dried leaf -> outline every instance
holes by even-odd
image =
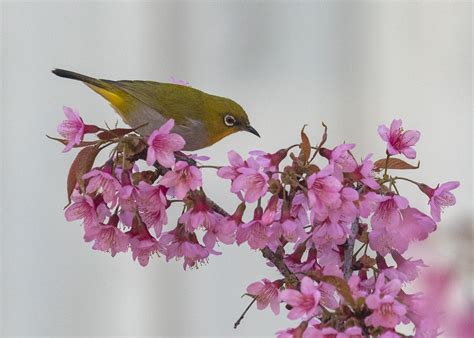
[[[300,152],[299,157],[303,163],[305,163],[309,160],[311,153],[311,145],[308,136],[305,134],[304,129],[307,125],[304,125],[301,131],[301,142],[300,147],[301,151]]]
[[[345,280],[341,278],[334,276],[321,276],[321,281],[325,282],[334,286],[338,292],[345,300],[350,306],[354,307],[355,303],[349,286]]]
[[[70,197],[75,187],[77,182],[82,182],[82,176],[86,173],[90,171],[94,163],[96,157],[100,150],[100,148],[96,146],[88,146],[80,151],[77,155],[72,164],[69,171],[67,179],[67,187],[68,199],[70,202]]]
[[[327,140],[327,129],[328,129],[324,122],[322,122],[322,125],[324,129],[324,133],[323,134],[322,139],[318,147],[319,148],[321,148],[322,144],[323,146],[324,144]]]
[[[396,158],[389,158],[387,165],[388,169],[418,169],[420,164],[420,162],[415,166],[408,163],[400,159]],[[380,159],[374,162],[374,167],[377,169],[385,169],[386,161],[386,159]]]

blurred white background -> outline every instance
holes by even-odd
[[[83,241],[80,223],[66,223],[62,208],[66,204],[65,179],[74,151],[63,156],[61,146],[45,138],[46,133],[54,135],[56,126],[63,118],[62,104],[78,108],[87,123],[112,124],[118,119],[106,102],[82,84],[53,76],[49,70],[58,67],[108,79],[145,79],[168,82],[170,76],[189,81],[193,87],[234,99],[244,106],[262,139],[241,132],[200,153],[211,156],[213,164],[223,164],[228,150],[236,147],[242,154],[253,149],[275,150],[296,142],[303,123],[315,141],[320,139],[321,121],[328,123],[331,146],[343,140],[358,143],[357,156],[374,151],[379,159],[385,151],[375,129],[381,123],[389,124],[394,117],[402,118],[407,129],[418,129],[423,133],[417,148],[422,168],[410,176],[432,185],[454,179],[462,181],[457,193],[458,204],[446,212],[439,231],[430,237],[420,255],[430,264],[445,264],[470,270],[472,203],[472,14],[470,2],[316,2],[118,2],[2,2],[1,7],[1,215],[1,266],[0,335],[136,335],[267,336],[292,325],[283,314],[276,318],[268,311],[251,310],[237,331],[231,327],[249,301],[240,298],[248,284],[266,276],[277,276],[258,253],[245,248],[222,247],[223,256],[212,256],[208,265],[184,272],[180,263],[154,258],[145,269],[126,255],[111,256],[90,249]],[[211,196],[228,209],[235,208],[235,199],[226,199],[228,187],[209,173],[204,182]],[[428,211],[425,198],[409,186],[405,191],[422,210]],[[465,273],[458,294],[464,301],[471,292],[470,275]]]

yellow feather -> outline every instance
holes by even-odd
[[[120,110],[123,106],[125,102],[125,100],[119,95],[113,92],[103,88],[98,87],[93,85],[87,84],[92,89],[102,96],[107,100],[116,108]]]

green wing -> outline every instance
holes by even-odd
[[[173,118],[179,124],[185,123],[186,118],[197,119],[202,114],[204,106],[203,97],[205,93],[199,90],[186,86],[174,84],[154,82],[155,81],[133,81],[123,80],[119,81],[101,80],[116,86],[134,97],[146,105],[152,108],[167,118]]]

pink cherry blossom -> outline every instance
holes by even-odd
[[[339,180],[342,181],[343,177],[343,173],[347,173],[352,172],[357,168],[357,164],[355,160],[349,151],[355,147],[355,144],[347,144],[345,143],[338,146],[331,150],[324,148],[320,150],[321,155],[329,160],[329,163],[334,166],[334,171],[333,175]]]
[[[418,209],[408,207],[400,211],[401,221],[396,223],[388,224],[384,227],[374,227],[372,231],[369,234],[369,243],[371,248],[384,256],[393,250],[395,250],[400,253],[404,253],[408,248],[409,243],[413,241],[426,239],[430,233],[436,229],[436,223],[428,216],[422,213]]]
[[[322,221],[328,217],[328,209],[334,209],[339,207],[341,203],[340,192],[342,188],[342,185],[340,181],[331,175],[333,171],[333,165],[329,165],[317,173],[310,175],[307,180],[309,204],[311,208],[311,217],[313,222],[315,219]]]
[[[167,189],[160,185],[156,186],[149,185],[148,183],[141,181],[138,186],[139,194],[137,200],[140,216],[144,223],[149,227],[153,226],[157,238],[161,235],[163,225],[167,224],[168,220],[166,210],[168,203],[165,193]]]
[[[363,338],[362,329],[359,327],[354,326],[346,329],[345,330],[343,333],[338,333],[336,337],[337,338]]]
[[[118,191],[121,187],[121,185],[117,179],[111,175],[111,173],[104,170],[95,169],[82,176],[85,180],[89,179],[86,188],[86,193],[89,194],[96,192],[100,189],[104,199],[105,203],[111,203],[113,208],[117,201],[117,197]]]
[[[368,193],[361,195],[360,194],[359,205],[360,216],[367,218],[378,208],[379,203],[384,201],[385,200],[384,196],[378,194],[374,192],[368,192]]]
[[[384,196],[379,204],[372,217],[371,220],[373,227],[378,229],[388,227],[395,228],[400,224],[401,220],[401,214],[400,210],[408,207],[408,200],[402,196],[396,195],[392,195],[390,196]]]
[[[68,152],[74,145],[78,145],[82,142],[86,127],[82,119],[79,114],[75,109],[68,107],[64,106],[63,109],[64,113],[68,120],[64,120],[58,127],[57,130],[59,134],[65,138],[68,142],[63,152]]]
[[[217,241],[229,245],[235,243],[236,232],[237,226],[234,220],[229,219],[225,220],[221,217],[219,217],[220,220],[211,224],[207,229],[206,227],[206,232],[203,238],[203,241],[207,249],[213,249]]]
[[[247,293],[255,297],[257,302],[257,309],[261,310],[265,309],[270,304],[271,309],[275,315],[279,315],[280,309],[279,289],[281,286],[282,282],[280,281],[271,282],[271,281],[265,278],[260,281],[250,284],[247,288]]]
[[[305,338],[336,338],[338,334],[338,332],[335,328],[329,327],[318,328],[314,326],[309,325],[305,331],[304,332],[302,337]]]
[[[183,199],[189,191],[193,191],[202,186],[202,175],[200,170],[196,166],[190,165],[186,162],[182,161],[178,161],[175,166],[173,170],[168,171],[161,180],[160,184],[170,189],[168,193],[174,196],[179,199]]]
[[[332,222],[328,217],[324,222],[314,228],[313,233],[313,240],[317,247],[329,243],[340,245],[344,243],[350,231],[348,223],[341,221]]]
[[[410,159],[414,159],[416,156],[416,151],[410,146],[414,146],[418,141],[420,137],[420,132],[416,130],[410,130],[404,131],[401,127],[402,123],[401,119],[394,119],[390,125],[390,129],[384,125],[380,125],[378,128],[378,132],[382,139],[387,142],[387,151],[389,155],[403,154]]]
[[[277,332],[276,331],[277,338],[292,338],[297,337],[297,333],[299,333],[300,336],[301,334],[299,328],[289,328],[285,330],[281,330]]]
[[[318,256],[317,264],[324,267],[328,265],[341,264],[341,254],[340,250],[338,246],[335,242],[331,240],[326,237],[320,237],[320,241],[317,236],[313,236],[312,238],[316,248],[317,248],[317,258]]]
[[[236,152],[232,150],[228,152],[228,156],[229,162],[232,165],[228,166],[224,166],[220,168],[217,172],[217,175],[222,178],[234,180],[234,179],[241,174],[238,171],[238,169],[246,166],[245,162],[244,161],[240,155]]]
[[[262,249],[266,247],[273,240],[279,238],[280,233],[274,233],[268,223],[264,223],[262,220],[263,211],[261,207],[257,207],[254,212],[254,217],[252,221],[243,224],[238,228],[236,236],[236,240],[238,245],[242,244],[243,242],[247,241],[250,248],[255,249]]]
[[[336,298],[336,287],[331,284],[324,282],[319,282],[319,290],[321,294],[320,304],[329,309],[335,309],[339,307],[339,303]],[[333,264],[329,264],[324,266],[320,271],[323,275],[328,276],[333,276],[341,278],[344,278],[341,270],[338,265]]]
[[[192,193],[193,205],[188,210],[179,217],[178,222],[184,225],[187,232],[194,232],[200,225],[205,229],[214,228],[214,225],[221,222],[223,218],[223,216],[213,211],[209,206],[207,202],[206,197],[203,193]]]
[[[374,164],[371,159],[372,154],[368,154],[362,162],[355,170],[352,174],[353,177],[367,186],[372,189],[376,190],[380,188],[380,186],[374,177]]]
[[[288,314],[288,319],[309,318],[316,314],[321,296],[318,286],[311,278],[304,276],[301,282],[300,291],[292,289],[286,289],[280,292],[280,299],[288,304],[293,307]]]
[[[139,235],[134,237],[130,239],[130,245],[132,252],[132,256],[133,260],[138,260],[141,266],[146,266],[148,263],[151,256],[155,254],[163,253],[164,249],[158,241],[149,234],[147,236]]]
[[[400,225],[400,229],[401,235],[411,240],[415,240],[420,241],[426,239],[430,233],[436,230],[436,224],[432,218],[415,208],[408,207],[402,210],[401,209],[402,221]],[[403,253],[402,251],[398,251],[399,253]]]
[[[160,244],[165,247],[166,260],[168,261],[173,258],[184,258],[183,268],[191,267],[195,266],[199,262],[204,262],[210,254],[209,250],[205,247],[199,244],[194,233],[190,234],[185,231],[183,226],[179,226],[176,228],[163,234],[160,239]]]
[[[244,194],[244,200],[250,203],[257,201],[261,197],[267,193],[268,187],[267,183],[269,178],[262,170],[260,166],[257,161],[252,158],[248,158],[247,163],[248,167],[241,167],[236,170],[240,174],[233,180],[231,188],[231,192],[236,193],[242,191]]]
[[[393,328],[400,323],[407,311],[406,307],[395,299],[401,288],[401,282],[397,278],[386,283],[385,276],[382,272],[378,277],[375,286],[374,293],[369,295],[366,299],[366,303],[369,309],[370,309],[374,312],[365,319],[365,323],[375,327],[379,326],[387,328]]]
[[[379,205],[371,219],[373,229],[369,234],[369,243],[371,248],[384,256],[393,249],[400,253],[404,253],[407,249],[410,241],[427,239],[428,234],[436,229],[436,225],[430,217],[422,213],[417,209],[408,207],[408,201],[404,198],[400,196],[385,196]]]
[[[297,219],[292,217],[290,217],[280,221],[279,223],[281,227],[283,237],[289,242],[296,243],[301,239],[307,237],[303,224]]]
[[[421,259],[412,261],[411,259],[406,259],[402,256],[396,251],[392,251],[391,254],[393,258],[397,264],[397,268],[391,268],[387,270],[384,270],[385,275],[390,279],[398,279],[402,282],[407,282],[415,280],[419,274],[419,268],[423,267],[427,267]]]
[[[256,161],[263,167],[264,171],[273,172],[278,171],[278,166],[287,155],[288,153],[288,149],[281,149],[276,152],[271,154],[266,152],[258,150],[251,151],[249,154],[255,157]]]
[[[360,276],[354,275],[352,275],[347,282],[351,292],[352,296],[356,299],[362,297],[366,297],[367,295],[367,290],[366,292],[361,284],[361,280]]]
[[[82,219],[85,225],[91,225],[95,224],[99,222],[98,216],[94,201],[89,195],[81,195],[75,190],[71,197],[73,203],[66,209],[65,213],[65,217],[67,221],[72,221]]]
[[[135,211],[137,207],[137,201],[139,200],[140,196],[140,192],[137,186],[130,184],[128,185],[122,185],[119,190],[118,192],[119,202],[120,207],[121,205],[122,210],[130,212],[135,212]]]
[[[296,246],[293,253],[287,255],[284,259],[285,264],[289,267],[291,271],[296,272],[305,272],[310,270],[314,267],[316,260],[316,253],[317,255],[316,249],[313,248],[308,251],[307,256],[303,262],[302,258],[306,251],[306,244],[301,244]]]
[[[147,141],[148,145],[147,158],[146,160],[148,165],[152,165],[156,161],[164,167],[171,168],[175,163],[175,159],[174,152],[180,150],[184,147],[185,143],[184,139],[180,135],[170,132],[174,126],[174,120],[170,119],[158,129],[153,131],[151,135],[149,136]]]
[[[341,196],[341,204],[339,208],[335,209],[329,209],[329,218],[332,222],[352,223],[355,217],[359,215],[359,211],[355,203],[359,198],[358,192],[354,189],[350,187],[346,187],[341,190],[340,198]]]
[[[129,245],[129,236],[117,228],[116,224],[119,220],[115,220],[115,222],[109,222],[109,224],[103,224],[101,223],[97,225],[89,227],[85,227],[84,241],[89,242],[94,240],[94,244],[92,248],[95,250],[106,251],[110,251],[113,258],[118,252],[127,252]]]
[[[301,192],[298,192],[293,199],[290,211],[290,215],[293,217],[298,219],[301,224],[305,224],[305,225],[309,223],[308,211],[309,207],[308,206],[308,202],[307,198],[305,194]]]
[[[459,187],[460,183],[457,181],[449,181],[451,182],[444,183],[434,189],[429,187],[424,184],[420,184],[420,189],[430,198],[429,202],[431,209],[431,214],[435,222],[439,222],[441,219],[441,213],[442,209],[449,206],[453,206],[456,202],[456,198],[450,191]]]

